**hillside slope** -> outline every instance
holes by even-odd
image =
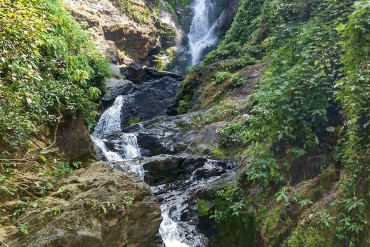
[[[369,177],[370,173],[368,161],[369,143],[369,101],[368,97],[370,53],[370,6],[368,1],[312,0],[308,1],[262,0],[242,0],[232,26],[216,50],[207,55],[202,65],[190,72],[177,96],[175,107],[178,113],[202,109],[217,117],[207,118],[207,113],[201,121],[202,125],[224,120],[227,115],[230,124],[218,130],[219,142],[213,149],[203,150],[217,156],[237,159],[244,168],[239,184],[211,195],[198,205],[205,219],[218,223],[215,246],[370,246],[369,216]],[[232,114],[233,106],[237,105],[242,109]]]

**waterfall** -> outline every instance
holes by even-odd
[[[133,159],[140,156],[140,149],[137,142],[137,136],[133,134],[129,133],[120,133],[120,143],[115,144],[115,149],[122,152],[116,152],[108,150],[105,142],[108,141],[104,138],[104,134],[105,135],[121,131],[121,109],[123,105],[124,101],[124,96],[118,96],[115,100],[112,106],[111,106],[106,110],[103,113],[91,137],[94,143],[96,151],[101,154],[103,160],[105,160],[110,163],[119,162],[126,160]],[[143,177],[142,169],[129,170],[136,173]]]
[[[95,128],[93,135],[97,135],[108,134],[114,132],[120,131],[121,129],[121,110],[123,105],[124,99],[122,95],[120,95],[115,99],[114,104],[105,111],[103,113],[99,120],[98,124]]]
[[[190,29],[188,36],[189,40],[189,45],[190,53],[192,57],[191,64],[193,66],[199,64],[206,49],[210,48],[216,44],[217,40],[215,33],[214,33],[217,21],[214,23],[210,23],[210,14],[214,9],[214,4],[212,4],[210,0],[194,0],[192,7],[193,11],[193,17]]]
[[[110,163],[115,162],[123,161],[124,160],[118,153],[111,151],[108,150],[104,141],[97,136],[92,135],[91,137],[94,143],[97,153],[101,153],[101,158],[106,160],[106,161]]]

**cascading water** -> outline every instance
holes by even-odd
[[[125,100],[122,96],[118,96],[113,105],[106,110],[102,115],[91,137],[101,158],[124,171],[136,173],[144,180],[145,172],[143,166],[139,163],[135,162],[134,158],[140,157],[140,149],[138,145],[136,135],[132,133],[122,133],[120,125],[121,119],[121,108]],[[164,242],[166,247],[203,247],[203,237],[197,232],[196,227],[187,225],[180,220],[181,211],[186,207],[185,201],[190,192],[176,189],[164,194],[165,199],[161,206],[163,220],[160,226],[160,233]],[[107,144],[108,140],[105,138],[110,134],[118,135],[113,144],[113,148],[108,149]],[[164,188],[161,186],[151,187],[155,193]],[[188,239],[191,234],[191,240]]]
[[[193,66],[199,64],[206,49],[210,48],[216,44],[217,38],[214,31],[217,23],[217,20],[213,23],[210,22],[210,14],[214,11],[215,5],[209,0],[194,0],[192,5],[193,13],[193,17],[188,36],[189,40],[189,46],[191,57],[191,65]]]
[[[104,135],[122,131],[121,130],[121,111],[124,101],[124,96],[118,96],[111,107],[104,111],[91,137],[94,143],[98,153],[100,153],[102,157],[100,157],[110,163],[115,162],[120,162],[128,159],[132,159],[140,156],[140,150],[137,142],[137,138],[134,134],[128,133],[120,133],[121,142],[115,145],[118,150],[123,150],[122,154],[108,150],[105,141]]]
[[[99,121],[94,131],[93,136],[96,136],[110,133],[120,131],[121,129],[121,111],[124,101],[124,97],[120,94],[115,100],[112,106],[110,107],[105,111],[103,113],[99,120]]]

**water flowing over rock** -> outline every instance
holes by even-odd
[[[120,131],[121,129],[121,113],[123,105],[124,97],[121,95],[115,99],[113,106],[109,107],[102,115],[96,127],[93,135],[98,135],[110,133]]]
[[[207,238],[199,232],[197,225],[199,220],[196,211],[197,196],[205,191],[213,190],[235,181],[235,175],[232,171],[235,165],[231,162],[226,162],[211,160],[204,157],[196,157],[185,152],[187,148],[198,134],[189,129],[193,114],[179,116],[161,116],[126,127],[118,131],[108,133],[98,136],[93,136],[98,153],[103,160],[107,160],[115,169],[136,174],[146,182],[152,186],[152,190],[160,202],[163,220],[161,224],[159,232],[166,247],[200,247],[207,246]],[[116,102],[104,112],[120,115],[122,111],[108,110],[117,106]],[[109,119],[117,119],[116,115]],[[106,118],[103,112],[102,118]]]
[[[189,40],[189,46],[191,57],[191,66],[197,65],[200,61],[206,50],[209,49],[215,45],[217,41],[217,38],[215,34],[215,29],[218,22],[210,23],[210,15],[215,7],[215,5],[209,0],[195,0],[192,7],[194,16],[192,22],[188,36]]]
[[[196,208],[197,195],[209,190],[219,188],[230,182],[235,180],[235,175],[232,171],[234,167],[233,162],[226,162],[210,160],[205,157],[194,156],[187,152],[199,132],[194,130],[191,125],[193,114],[189,114],[181,116],[166,116],[166,113],[171,113],[170,107],[174,104],[175,95],[184,77],[168,72],[155,70],[144,67],[139,63],[135,63],[121,69],[121,73],[125,75],[126,81],[118,77],[108,80],[107,84],[108,92],[103,98],[105,109],[92,135],[98,155],[101,159],[109,162],[112,167],[123,172],[133,173],[152,186],[152,190],[160,201],[163,220],[159,231],[164,243],[156,245],[170,247],[202,247],[207,246],[207,239],[199,230],[197,225],[198,219]],[[194,14],[188,37],[192,65],[198,64],[206,52],[210,50],[218,41],[215,32],[219,17],[215,17],[215,1],[205,0],[195,0],[191,5]],[[105,38],[111,40],[124,29],[120,28],[105,30]],[[176,28],[168,12],[161,10],[162,22]],[[122,45],[115,42],[118,47]],[[216,132],[217,128],[210,130]]]

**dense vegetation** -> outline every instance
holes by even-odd
[[[54,124],[63,117],[81,112],[86,122],[90,125],[94,123],[97,115],[95,103],[99,98],[102,87],[102,79],[108,72],[107,65],[92,45],[87,36],[63,8],[59,0],[42,1],[30,0],[22,0],[18,1],[2,0],[0,4],[0,101],[0,150],[18,149],[28,143],[32,135],[36,134],[42,124]]]
[[[81,168],[83,164],[79,161],[69,162],[63,160],[61,151],[54,145],[59,123],[82,117],[87,125],[91,126],[95,123],[97,115],[97,103],[100,98],[103,87],[103,79],[110,73],[106,62],[90,41],[88,37],[70,15],[62,6],[62,0],[49,0],[45,1],[31,0],[0,0],[0,161],[0,201],[1,205],[0,222],[0,227],[15,226],[26,236],[32,228],[31,223],[19,221],[19,217],[27,211],[29,207],[36,208],[41,212],[39,216],[52,215],[61,211],[57,208],[50,209],[43,198],[54,191],[64,192],[68,190],[61,179],[70,175],[74,169]]]
[[[219,61],[226,60],[215,75],[209,77],[201,83],[211,80],[212,84],[206,84],[205,91],[213,87],[213,95],[220,94],[216,89],[218,84],[230,85],[225,81],[239,73],[240,69],[248,65],[266,62],[270,64],[264,71],[255,88],[247,108],[248,116],[220,130],[220,145],[230,149],[239,148],[241,143],[247,151],[242,154],[254,158],[246,164],[245,175],[239,187],[263,186],[270,193],[276,194],[275,201],[278,206],[264,205],[268,213],[259,211],[256,218],[263,214],[272,221],[260,222],[262,234],[266,239],[269,233],[273,235],[270,240],[264,240],[271,246],[302,246],[305,242],[313,246],[366,246],[370,240],[368,223],[370,216],[366,209],[370,203],[369,134],[370,129],[369,100],[370,66],[370,4],[367,0],[355,1],[321,0],[297,1],[274,0],[241,0],[239,9],[232,26],[216,50],[208,54],[202,67],[213,66]],[[340,173],[335,189],[337,194],[329,206],[315,206],[318,211],[298,227],[290,224],[289,208],[292,202],[305,209],[319,200],[318,198],[303,198],[295,193],[292,185],[303,180],[297,178],[296,171],[303,173],[309,170],[313,159],[319,159],[317,166],[319,171],[330,170]],[[194,90],[189,90],[188,95],[180,103],[185,106],[194,97]],[[243,213],[250,201],[246,200],[240,208],[239,215]],[[280,218],[285,217],[286,224],[278,227]],[[197,76],[203,68],[198,68],[191,76]],[[223,220],[223,228],[234,219]],[[221,97],[214,97],[214,101],[219,101]],[[322,230],[318,232],[318,226],[323,226]]]

